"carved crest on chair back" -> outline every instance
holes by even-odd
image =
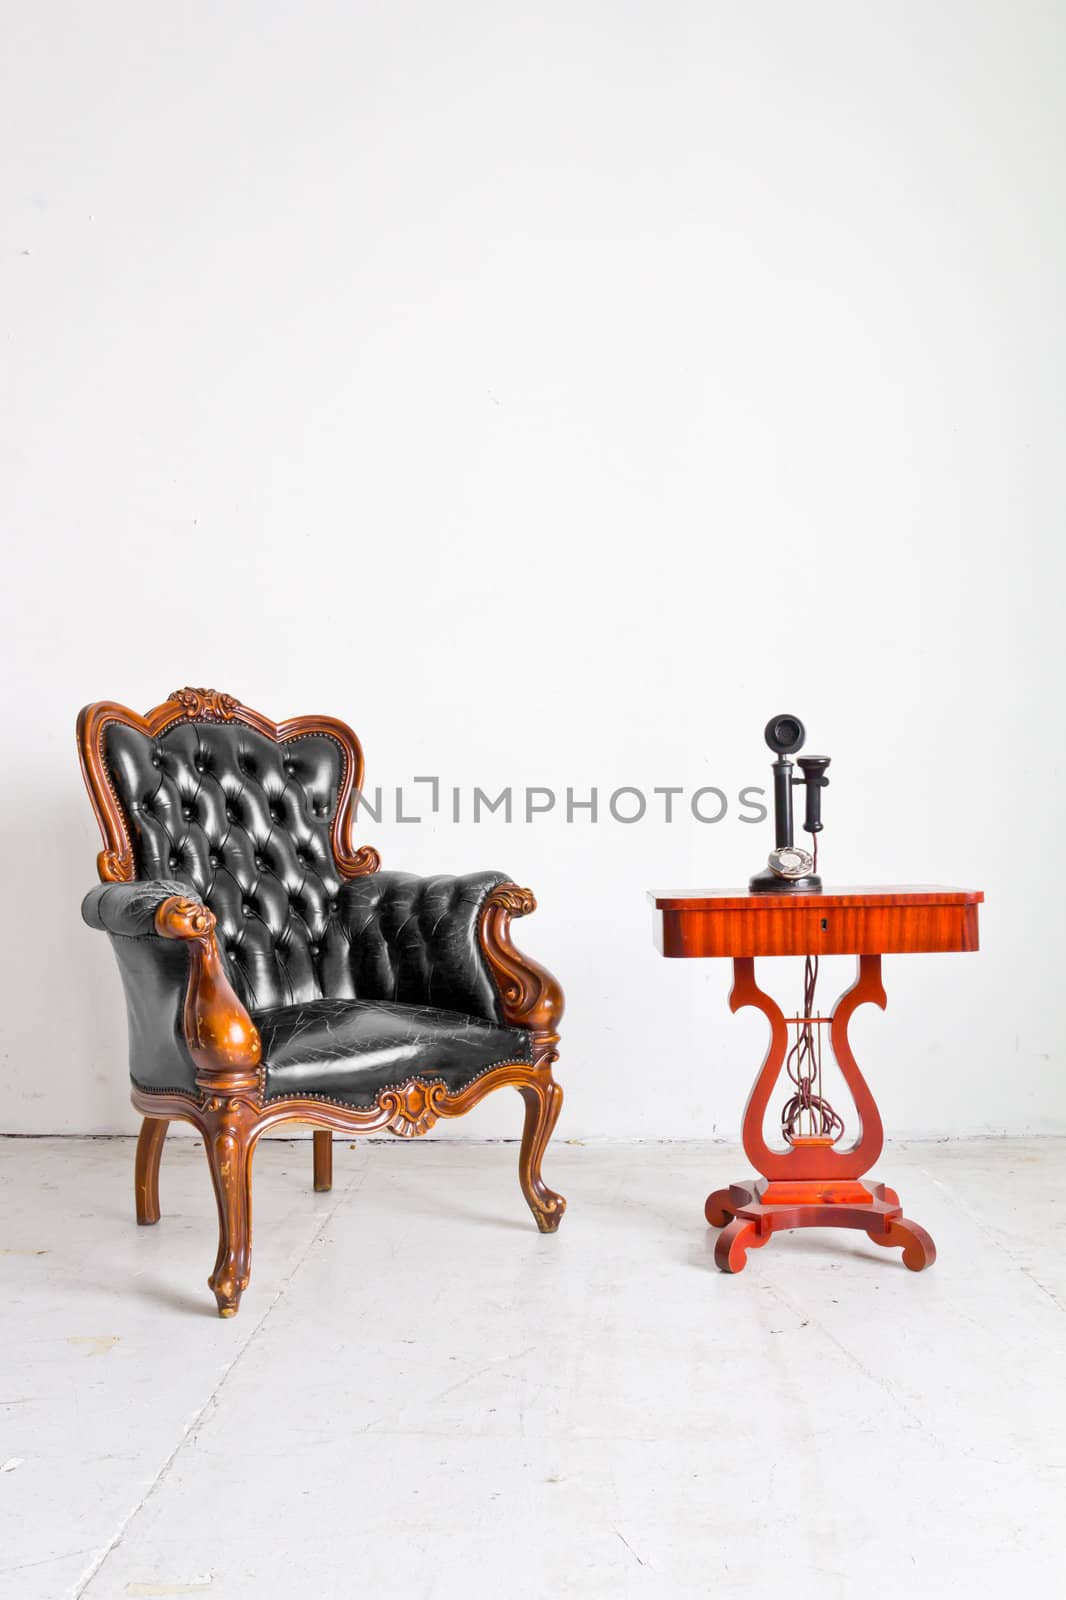
[[[173,691],[168,697],[168,702],[175,701],[181,706],[188,717],[203,720],[226,720],[231,718],[241,709],[239,701],[233,696],[208,688],[187,687]]]

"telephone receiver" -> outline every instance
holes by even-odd
[[[806,737],[805,726],[799,718],[787,713],[771,718],[764,731],[765,741],[777,758],[772,764],[774,803],[775,845],[765,869],[749,880],[750,893],[816,893],[822,890],[821,878],[815,873],[815,854],[794,843],[793,788],[801,785],[805,791],[804,831],[816,837],[823,827],[821,816],[821,792],[829,783],[826,773],[831,758],[823,756],[797,757],[803,776],[796,778],[790,757],[802,748]]]

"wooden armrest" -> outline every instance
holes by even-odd
[[[548,1064],[557,1058],[558,1026],[564,1011],[564,996],[560,985],[551,973],[537,962],[515,948],[510,939],[510,924],[513,917],[531,914],[536,908],[536,900],[531,890],[512,884],[501,884],[489,892],[482,909],[479,936],[485,958],[499,991],[504,1018],[510,1024],[528,1029],[534,1034],[537,1064],[546,1053]]]
[[[259,1033],[224,973],[216,937],[216,918],[207,906],[193,900],[174,895],[161,903],[154,916],[155,931],[162,937],[186,942],[189,946],[190,970],[183,1015],[186,1043],[197,1068],[196,1084],[205,1090],[222,1095],[245,1095],[260,1091],[261,1043]]]

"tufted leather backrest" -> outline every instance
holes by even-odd
[[[302,734],[278,743],[242,723],[182,720],[151,736],[117,721],[107,724],[101,749],[110,781],[128,822],[138,878],[180,879],[210,906],[217,919],[219,944],[237,994],[250,1010],[301,1003],[344,992],[349,985],[349,942],[334,914],[341,885],[329,836],[345,773],[345,755],[339,741],[324,733]]]

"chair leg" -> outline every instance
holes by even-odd
[[[332,1131],[316,1129],[313,1133],[313,1184],[315,1192],[329,1192],[332,1187],[332,1173],[333,1142]]]
[[[219,1221],[219,1245],[214,1269],[207,1282],[216,1296],[219,1315],[224,1318],[234,1316],[250,1277],[252,1224],[251,1197],[251,1169],[254,1144],[254,1120],[246,1104],[216,1097],[204,1111],[204,1142],[217,1201]]]
[[[561,1087],[549,1077],[518,1086],[525,1104],[525,1120],[519,1160],[519,1175],[523,1194],[542,1233],[556,1232],[566,1208],[566,1199],[548,1188],[541,1177],[541,1162],[561,1110],[563,1095]]]
[[[138,1139],[135,1161],[135,1202],[137,1223],[141,1225],[156,1224],[160,1217],[158,1181],[161,1155],[170,1119],[145,1116]]]

